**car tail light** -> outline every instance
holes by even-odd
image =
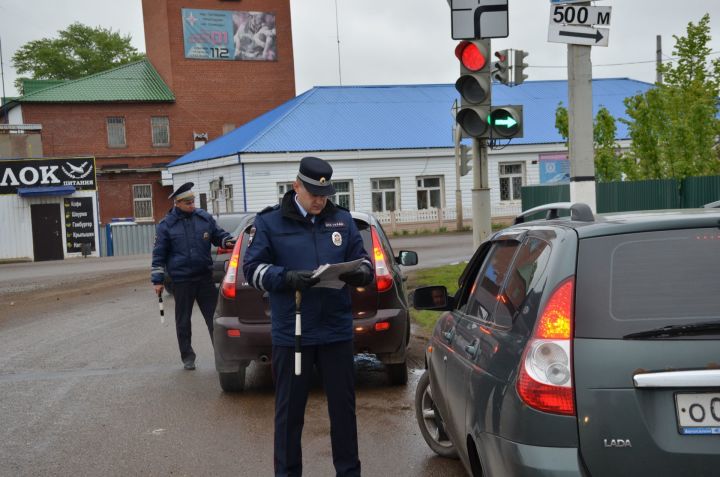
[[[239,267],[240,257],[240,252],[242,248],[242,242],[244,235],[242,232],[233,249],[226,273],[221,286],[221,292],[224,297],[230,299],[235,299],[236,295],[236,281]]]
[[[377,286],[377,290],[381,292],[389,290],[393,284],[393,279],[388,267],[386,255],[381,245],[378,234],[374,227],[371,228],[371,233],[373,245],[373,255],[376,279]]]
[[[375,323],[374,327],[375,331],[385,331],[389,329],[390,327],[390,323],[388,322],[377,322],[379,323]]]
[[[227,336],[230,337],[240,337],[241,335],[241,334],[240,330],[236,329],[228,329],[227,332]]]
[[[573,396],[574,390],[572,379],[571,346],[573,319],[574,278],[572,277],[562,283],[554,290],[535,327],[533,337],[528,341],[522,358],[517,386],[518,394],[526,404],[536,409],[546,412],[565,415],[576,415]]]

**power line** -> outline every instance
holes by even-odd
[[[641,64],[656,63],[656,60],[649,60],[645,61],[641,61],[625,62],[618,63],[598,64],[594,64],[593,67],[604,67],[619,66]],[[528,68],[567,68],[567,65],[529,65]],[[673,61],[679,59],[679,57],[667,57],[662,62],[666,62]],[[720,51],[709,52],[708,56],[711,56],[720,54]]]

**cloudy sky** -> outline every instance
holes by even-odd
[[[456,43],[450,37],[450,11],[446,0],[291,0],[297,93],[301,93],[316,85],[348,85],[434,83],[454,83],[459,68],[452,52]],[[593,47],[594,77],[627,77],[650,82],[655,80],[656,35],[662,35],[664,59],[672,57],[673,35],[683,35],[688,22],[697,22],[705,12],[711,15],[713,59],[720,57],[720,0],[608,0],[594,3],[599,6],[612,6],[609,47]],[[16,93],[13,84],[16,75],[11,62],[14,51],[28,41],[55,36],[57,31],[76,21],[93,26],[100,26],[131,35],[135,47],[144,52],[141,0],[0,0],[0,40],[2,44],[5,92],[9,97]],[[551,0],[510,0],[510,37],[493,41],[493,50],[512,48],[528,50],[529,80],[566,79],[566,45],[546,42]],[[340,43],[339,70],[336,25],[336,4]],[[243,3],[221,5],[226,9],[243,9]]]

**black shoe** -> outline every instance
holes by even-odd
[[[195,364],[194,359],[187,359],[183,362],[184,364],[184,369],[187,370],[195,370],[196,368]]]

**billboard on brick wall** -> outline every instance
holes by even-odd
[[[184,41],[184,57],[192,59],[230,60],[248,60],[271,61],[277,60],[275,15],[271,13],[257,12],[213,10],[182,9],[182,18]]]
[[[4,160],[0,162],[0,195],[17,194],[19,188],[63,186],[74,186],[76,190],[96,190],[95,157],[85,157],[83,158],[61,158]]]

